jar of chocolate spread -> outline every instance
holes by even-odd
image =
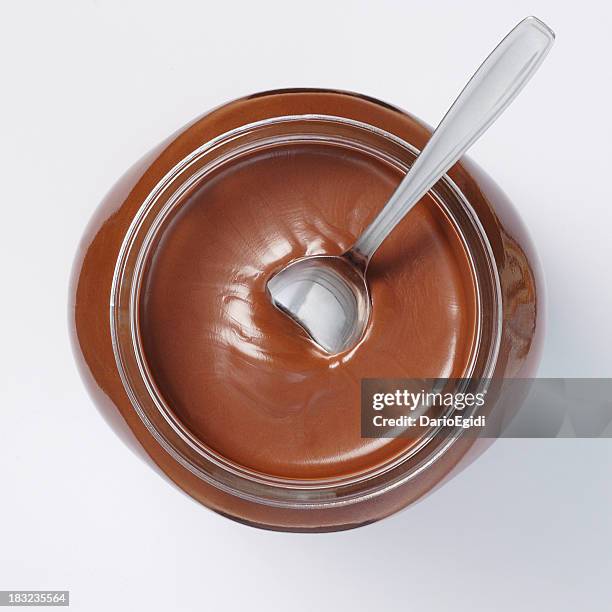
[[[422,199],[375,254],[368,271],[373,311],[365,336],[358,346],[340,355],[327,355],[269,301],[266,279],[292,260],[305,255],[343,253],[386,203],[431,133],[421,121],[396,108],[360,95],[324,90],[285,90],[254,95],[222,106],[183,128],[137,164],[114,187],[99,208],[84,237],[74,269],[70,313],[75,350],[84,379],[102,413],[129,444],[183,490],[209,508],[241,522],[276,530],[329,531],[359,526],[390,515],[436,488],[483,448],[483,440],[457,435],[410,438],[363,438],[360,415],[361,380],[371,378],[500,378],[529,376],[535,370],[542,334],[542,291],[533,248],[512,206],[488,176],[464,158]]]

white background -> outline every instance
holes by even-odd
[[[395,103],[434,125],[474,69],[508,29],[529,13],[541,17],[557,31],[557,43],[539,74],[471,153],[515,202],[537,245],[546,274],[548,293],[548,328],[541,376],[612,376],[610,189],[612,10],[608,1],[414,1],[204,2],[13,2],[4,6],[0,23],[1,79],[1,254],[0,589],[71,589],[72,609],[89,611],[132,610],[454,610],[610,610],[612,562],[612,440],[499,440],[482,458],[435,494],[387,521],[350,532],[322,535],[277,534],[241,526],[210,512],[171,487],[125,447],[97,414],[78,377],[67,338],[67,280],[78,240],[97,203],[126,168],[175,129],[211,107],[254,91],[295,86],[315,86],[355,90]]]

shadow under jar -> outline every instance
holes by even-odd
[[[259,527],[296,531],[328,531],[355,527],[383,518],[430,492],[482,450],[485,441],[452,432],[419,430],[410,438],[362,438],[359,389],[363,378],[497,378],[534,374],[541,342],[541,294],[533,249],[511,205],[490,179],[470,162],[462,159],[418,204],[377,252],[368,272],[373,309],[366,335],[356,348],[336,356],[327,355],[270,302],[264,287],[269,276],[292,260],[309,254],[342,254],[384,205],[431,134],[426,126],[403,111],[360,95],[324,90],[287,90],[254,95],[217,108],[178,132],[142,160],[121,179],[100,206],[81,244],[73,275],[70,314],[75,349],[84,379],[106,418],[133,448],[196,500],[229,517]]]

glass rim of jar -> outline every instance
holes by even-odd
[[[160,393],[147,364],[140,335],[139,315],[140,291],[145,265],[155,240],[172,214],[179,208],[184,194],[220,166],[264,148],[304,142],[356,148],[406,172],[419,150],[402,138],[371,124],[340,116],[319,114],[300,114],[272,117],[243,125],[223,133],[203,144],[178,162],[149,193],[134,216],[121,245],[112,280],[109,310],[112,345],[119,375],[132,406],[149,432],[171,457],[201,480],[231,495],[250,501],[285,508],[321,508],[353,503],[380,495],[405,483],[437,461],[462,435],[462,428],[437,426],[406,452],[381,466],[347,477],[312,480],[294,480],[255,472],[222,456],[196,438],[177,418]],[[469,258],[477,299],[477,331],[469,364],[464,375],[465,380],[482,381],[493,377],[500,347],[502,328],[502,309],[501,286],[494,253],[484,228],[469,201],[450,177],[446,175],[429,191],[454,225]]]

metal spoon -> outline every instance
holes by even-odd
[[[371,314],[371,304],[366,275],[367,266],[375,251],[401,220],[419,200],[487,129],[507,107],[537,70],[553,44],[555,34],[546,24],[534,17],[528,17],[519,23],[490,54],[461,92],[388,202],[351,248],[341,256],[315,255],[294,260],[268,280],[267,287],[272,302],[301,326],[322,349],[331,354],[336,354],[353,348],[364,335]]]

